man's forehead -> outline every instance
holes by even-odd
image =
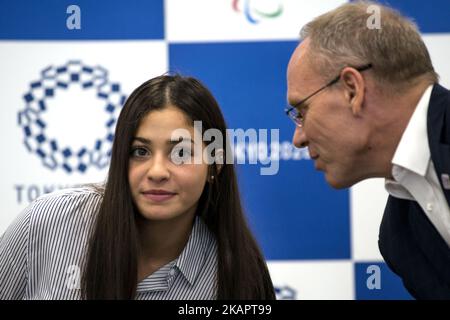
[[[309,48],[309,44],[310,40],[308,38],[299,43],[299,44],[294,51],[291,57],[289,64],[290,66],[294,67],[299,63],[304,61]]]
[[[304,87],[310,83],[314,75],[308,63],[307,54],[309,46],[309,39],[305,39],[302,43],[299,44],[293,53],[289,62],[287,70],[288,94],[288,101],[293,99],[293,101],[304,98],[301,92]]]
[[[308,70],[306,55],[308,51],[309,45],[309,40],[307,39],[300,43],[297,47],[293,53],[289,62],[287,70],[287,76],[288,80],[300,74],[306,75],[304,74],[308,72],[307,68]]]

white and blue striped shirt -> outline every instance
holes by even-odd
[[[102,194],[93,187],[84,187],[59,191],[40,197],[20,214],[0,239],[0,299],[81,299],[81,294],[79,282],[81,275],[80,267],[84,262],[89,238],[96,212],[102,199]],[[215,299],[217,295],[217,245],[214,237],[200,218],[196,218],[189,240],[179,256],[137,284],[136,299]]]

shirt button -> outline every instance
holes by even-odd
[[[427,203],[426,208],[426,209],[428,212],[432,212],[433,210],[433,204],[431,203]]]
[[[171,277],[172,276],[175,274],[175,270],[173,269],[171,269],[169,273]]]

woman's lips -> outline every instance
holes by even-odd
[[[152,190],[148,191],[142,192],[142,194],[145,198],[150,200],[154,202],[162,202],[166,201],[170,199],[176,195],[176,193],[171,192],[163,190]]]

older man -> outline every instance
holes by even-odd
[[[380,230],[379,244],[380,250],[390,268],[402,278],[405,286],[414,297],[425,299],[450,299],[450,97],[450,92],[439,84],[427,50],[415,25],[392,9],[379,5],[381,28],[368,28],[368,6],[375,4],[368,2],[352,2],[318,17],[306,25],[301,32],[302,41],[293,53],[288,68],[288,99],[291,106],[286,112],[296,125],[293,141],[296,147],[307,147],[317,170],[323,171],[327,182],[335,188],[345,188],[367,178],[384,177],[389,197]]]

